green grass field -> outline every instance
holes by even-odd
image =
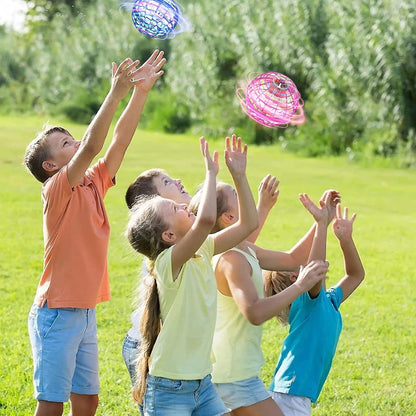
[[[313,410],[313,415],[416,415],[416,260],[416,172],[356,166],[343,159],[304,159],[283,153],[275,147],[260,147],[250,146],[248,175],[255,197],[260,179],[269,172],[280,179],[280,197],[258,241],[261,246],[283,250],[289,249],[311,225],[311,218],[297,199],[298,192],[306,192],[316,201],[326,188],[336,188],[342,193],[343,203],[358,215],[355,225],[355,237],[366,271],[366,278],[363,284],[341,308],[344,324],[333,366],[318,402]],[[32,395],[32,361],[27,329],[27,317],[42,268],[43,243],[40,193],[41,185],[26,172],[21,162],[26,145],[44,122],[38,118],[0,117],[0,204],[0,297],[1,370],[0,375],[0,415],[23,416],[34,414],[35,402]],[[204,177],[204,167],[197,136],[170,136],[158,133],[138,131],[117,179],[117,186],[107,194],[106,205],[112,227],[109,255],[112,300],[97,307],[101,381],[102,388],[98,415],[112,416],[139,415],[130,395],[130,381],[121,356],[121,346],[129,324],[132,303],[140,272],[139,258],[130,248],[123,235],[127,217],[124,196],[125,189],[138,173],[152,167],[164,167],[171,176],[181,178],[189,191],[193,192]],[[266,324],[263,344],[266,362],[263,372],[264,383],[269,383],[286,330],[274,319]],[[341,254],[332,232],[329,236],[327,257],[331,264],[329,281],[334,284],[344,271]],[[81,138],[86,127],[64,123],[76,138]],[[219,179],[229,181],[225,166],[221,162]],[[222,140],[210,143],[211,150],[218,149],[222,155]]]

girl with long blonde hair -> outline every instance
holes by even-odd
[[[233,135],[231,139],[227,136],[225,147],[225,161],[235,185],[240,205],[240,220],[226,230],[209,236],[216,219],[216,204],[215,191],[218,168],[218,155],[215,151],[211,159],[205,139],[201,137],[201,151],[205,160],[206,176],[202,191],[201,206],[197,218],[188,210],[187,206],[159,196],[137,202],[127,228],[127,236],[132,248],[149,258],[150,274],[141,325],[142,339],[141,352],[137,369],[137,382],[134,392],[135,399],[144,405],[145,415],[186,416],[208,415],[213,416],[226,414],[226,409],[211,383],[211,349],[216,317],[216,283],[211,264],[212,256],[228,249],[242,241],[257,228],[258,221],[256,208],[246,176],[247,146],[242,146],[241,139]]]

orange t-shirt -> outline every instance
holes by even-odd
[[[34,302],[41,307],[47,301],[50,308],[68,307],[77,308],[94,308],[97,303],[110,299],[110,294],[107,264],[107,255],[110,227],[103,201],[106,192],[115,183],[110,176],[102,158],[84,174],[84,184],[79,184],[71,188],[67,176],[67,167],[63,168],[44,183],[42,190],[43,212],[44,254],[44,266]]]

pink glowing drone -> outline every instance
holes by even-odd
[[[299,125],[305,123],[305,118],[303,108],[304,103],[293,81],[285,75],[275,72],[268,72],[259,75],[251,80],[247,80],[248,85],[246,88],[240,87],[236,88],[236,93],[243,111],[256,122],[264,126],[272,128],[279,127],[286,127],[289,125]]]

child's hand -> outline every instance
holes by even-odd
[[[295,283],[302,288],[302,292],[308,291],[316,285],[320,281],[326,278],[327,270],[328,272],[329,265],[328,261],[318,260],[312,260],[304,267],[300,269],[299,275]]]
[[[165,73],[161,69],[166,62],[163,51],[155,50],[145,63],[138,68],[131,72],[131,82],[139,89],[143,92],[146,93],[150,91],[157,79],[161,77]]]
[[[325,221],[326,225],[330,222],[328,208],[327,210],[327,205],[329,202],[329,196],[331,195],[327,194],[319,201],[320,207],[314,204],[307,194],[299,194],[299,199],[303,205],[311,214],[316,222]]]
[[[326,207],[328,211],[328,224],[331,222],[335,215],[335,212],[337,204],[341,202],[341,196],[339,192],[331,189],[332,190],[326,190],[323,194],[321,198],[320,202],[325,200],[326,197],[328,197],[326,205]]]
[[[208,143],[204,137],[201,137],[200,140],[201,148],[201,152],[205,159],[205,164],[207,173],[208,172],[212,172],[216,175],[217,175],[219,170],[218,159],[218,152],[214,150],[213,157],[212,159],[209,153],[208,144]]]
[[[341,241],[350,240],[352,237],[353,223],[356,217],[355,213],[352,215],[350,221],[348,218],[348,209],[346,206],[344,209],[344,216],[341,215],[341,205],[337,203],[336,209],[336,213],[335,220],[333,224],[333,231],[337,238]]]
[[[242,149],[242,144],[240,136],[238,139],[234,133],[231,138],[226,137],[225,142],[225,161],[228,168],[232,176],[245,175],[246,171],[247,157],[247,147],[246,143]]]
[[[125,97],[133,85],[131,78],[131,74],[134,73],[139,62],[138,60],[134,61],[130,58],[126,58],[118,67],[116,63],[112,62],[112,77],[111,88],[110,92],[114,97],[116,99],[120,101]]]
[[[269,174],[263,178],[259,186],[258,191],[258,210],[264,210],[268,212],[271,210],[276,203],[279,194],[279,190],[277,188],[280,182],[274,177]]]
[[[337,191],[331,190],[326,190],[319,201],[320,208],[312,202],[307,194],[299,194],[299,198],[302,203],[307,210],[311,213],[314,218],[316,222],[322,221],[326,221],[327,226],[332,220],[335,213],[335,209],[336,205],[340,199],[340,195]]]

